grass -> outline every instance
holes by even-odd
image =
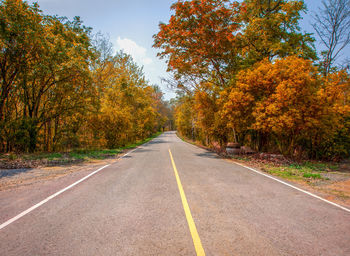
[[[131,149],[141,145],[148,142],[157,137],[161,134],[163,133],[161,132],[157,132],[157,133],[148,138],[147,138],[143,140],[141,140],[135,143],[127,145],[127,146],[120,148],[123,149]]]
[[[67,159],[72,160],[79,160],[100,159],[104,159],[114,157],[119,154],[125,150],[134,148],[147,142],[153,139],[161,134],[161,132],[159,132],[144,140],[140,140],[134,143],[129,144],[123,147],[112,149],[90,150],[92,149],[76,149],[69,152],[61,153],[63,152],[43,153],[21,154],[4,154],[0,155],[0,159],[9,160],[9,161],[18,159],[27,161],[34,160],[44,160],[53,161],[57,160],[61,162],[67,161]]]
[[[249,163],[253,163],[258,165],[260,169],[270,174],[284,178],[289,180],[300,181],[305,181],[307,182],[319,180],[327,180],[329,179],[321,175],[329,172],[333,172],[339,170],[339,164],[332,162],[319,162],[313,161],[295,162],[291,164],[277,164],[272,162],[270,163],[263,163],[256,161],[253,157],[242,155],[238,155],[234,156],[230,156],[234,159],[242,161]],[[196,145],[200,144],[183,137],[179,134],[176,135],[184,141]]]
[[[316,162],[308,161],[304,161],[306,162],[287,164],[281,164],[277,165],[272,163],[262,163],[258,164],[260,168],[264,171],[273,175],[281,177],[289,180],[300,181],[304,181],[309,182],[315,180],[329,180],[321,174],[329,172],[337,171],[340,166],[335,163]],[[251,159],[242,157],[238,160],[251,161]]]
[[[321,179],[322,179],[322,176],[318,173],[305,173],[304,172],[303,177],[306,178]]]
[[[230,156],[234,159],[246,162],[247,164],[252,163],[257,166],[262,170],[270,174],[284,178],[289,180],[310,182],[318,180],[330,180],[322,174],[326,174],[328,172],[334,172],[339,170],[339,164],[334,162],[322,162],[314,161],[294,162],[290,164],[278,163],[270,162],[266,160],[263,163],[253,157],[247,156],[242,156],[238,155],[236,156]]]
[[[331,171],[335,171],[340,167],[334,163],[317,162],[311,161],[299,162],[295,162],[291,164],[285,164],[265,163],[267,162],[261,163],[255,160],[255,159],[249,156],[241,155],[234,155],[236,156],[231,156],[231,158],[249,163],[249,162],[253,162],[258,165],[260,169],[270,174],[281,177],[285,179],[297,181],[297,180],[309,182],[313,180],[325,180],[329,178],[323,178],[322,174]],[[177,134],[179,138],[186,142],[196,145],[197,143],[185,138],[178,134]]]

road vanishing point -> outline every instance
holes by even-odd
[[[350,213],[344,208],[338,207],[270,177],[223,159],[218,158],[215,154],[182,141],[174,132],[166,132],[152,141],[137,148],[112,164],[101,168],[80,179],[63,185],[60,179],[52,180],[52,191],[35,186],[36,189],[29,187],[17,195],[5,198],[0,193],[0,255],[6,256],[15,255],[124,255],[267,255],[329,255],[333,256],[350,255]],[[26,194],[25,201],[20,194]]]

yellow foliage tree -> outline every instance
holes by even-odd
[[[255,146],[260,149],[264,147],[271,149],[271,145],[276,145],[280,152],[289,155],[303,154],[305,150],[310,155],[314,154],[321,142],[325,140],[341,129],[344,118],[349,117],[349,108],[348,101],[349,81],[344,72],[333,74],[332,78],[324,81],[311,61],[293,56],[278,60],[273,63],[265,60],[255,66],[251,69],[240,72],[237,79],[236,87],[230,91],[222,111],[224,117],[229,120],[228,125],[237,128],[238,132],[250,134],[250,141],[255,140]]]
[[[183,136],[194,139],[195,133],[195,121],[194,116],[195,118],[193,107],[193,97],[192,97],[188,95],[181,95],[177,100],[176,106],[175,109],[175,124],[177,128],[177,131]]]
[[[99,86],[100,95],[97,113],[91,116],[90,126],[94,134],[99,135],[95,137],[103,137],[102,144],[107,147],[112,148],[125,145],[136,140],[143,139],[159,130],[164,119],[157,110],[157,105],[161,104],[161,98],[156,103],[156,88],[148,85],[144,78],[142,69],[135,64],[130,56],[122,52],[119,52],[105,64],[95,71],[96,77],[95,84]]]

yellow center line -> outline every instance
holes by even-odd
[[[197,256],[205,256],[205,253],[203,248],[193,219],[192,216],[186,197],[185,193],[183,189],[175,163],[170,149],[169,148],[169,153],[174,171],[178,187],[182,202],[186,217],[190,231],[194,245],[196,252]]]

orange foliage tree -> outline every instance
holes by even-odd
[[[193,109],[195,109],[195,125],[199,139],[206,142],[215,141],[225,144],[228,140],[236,140],[239,128],[231,123],[227,123],[227,119],[222,117],[225,111],[223,107],[232,88],[236,87],[237,74],[241,70],[249,67],[266,58],[272,60],[291,55],[296,55],[308,58],[315,58],[315,53],[312,46],[312,38],[307,34],[301,33],[298,24],[300,14],[305,8],[303,1],[292,1],[282,0],[260,1],[247,0],[240,2],[224,0],[192,0],[190,1],[178,1],[170,7],[174,12],[167,24],[161,22],[159,32],[154,37],[154,47],[160,49],[158,56],[167,60],[168,70],[174,74],[175,85],[179,89],[188,93],[192,99]],[[240,125],[251,122],[242,116]],[[249,112],[249,107],[245,111]]]
[[[237,79],[236,87],[231,90],[228,95],[222,111],[223,116],[229,120],[229,125],[236,127],[244,135],[243,140],[248,139],[258,149],[270,149],[275,146],[280,152],[291,156],[305,153],[314,158],[321,147],[322,142],[334,140],[333,136],[344,127],[344,120],[349,117],[349,105],[348,100],[349,82],[348,78],[344,73],[334,74],[333,79],[325,81],[313,65],[311,61],[296,57],[288,57],[272,63],[266,60],[258,64],[251,69],[240,72]]]
[[[168,24],[163,23],[159,24],[160,30],[154,37],[154,47],[162,50],[157,56],[167,59],[168,67],[168,71],[173,72],[176,80],[183,86],[189,85],[196,88],[200,85],[197,81],[210,80],[220,86],[225,86],[229,79],[231,74],[230,70],[236,69],[239,64],[239,57],[235,49],[236,39],[235,35],[239,32],[240,24],[238,21],[238,15],[242,11],[238,2],[231,3],[227,0],[194,0],[190,1],[178,1],[170,7],[175,13],[170,19]]]

